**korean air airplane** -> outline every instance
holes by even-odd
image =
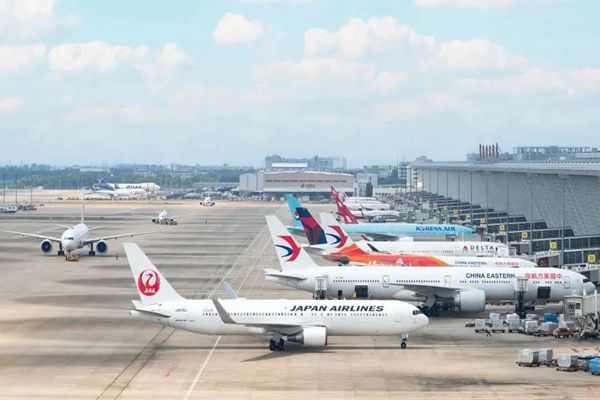
[[[318,266],[304,249],[300,247],[293,237],[276,217],[269,214],[266,218],[281,269],[265,269],[265,279],[290,287],[313,293],[317,287],[328,296],[382,299],[394,299],[408,301],[418,301],[422,303],[422,310],[426,313],[434,312],[440,309],[454,309],[464,312],[479,312],[484,311],[486,303],[494,301],[516,301],[517,278],[521,277],[527,279],[527,289],[523,300],[529,302],[540,302],[561,301],[565,295],[585,291],[591,294],[596,287],[585,276],[569,270],[549,268],[471,267],[381,267],[377,266],[333,267]]]
[[[402,236],[444,236],[451,235],[455,236],[464,235],[471,235],[475,233],[473,228],[450,224],[427,224],[401,223],[359,223],[357,220],[338,197],[334,198],[338,204],[338,209],[344,210],[341,214],[345,223],[341,225],[346,232],[351,235],[365,235],[376,240],[396,240]],[[296,209],[302,206],[292,194],[286,196],[292,219],[293,225],[287,228],[294,234],[303,234],[303,228]]]
[[[284,351],[285,340],[298,343],[307,347],[318,347],[327,346],[329,336],[376,336],[381,335],[402,337],[401,348],[406,348],[406,334],[428,324],[428,318],[414,306],[408,303],[388,300],[370,301],[328,300],[254,300],[239,298],[229,285],[225,283],[225,289],[230,299],[210,299],[200,300],[186,299],[179,295],[138,246],[133,243],[125,243],[124,247],[140,300],[133,300],[130,315],[136,318],[192,332],[213,335],[263,335],[269,337],[269,350],[274,351]]]

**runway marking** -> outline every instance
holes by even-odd
[[[203,373],[216,349],[222,337],[223,336],[218,336],[208,355],[197,374],[196,375],[185,396],[184,396],[183,400],[188,400],[198,381]]]

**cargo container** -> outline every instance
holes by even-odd
[[[521,349],[518,353],[518,360],[517,364],[520,366],[539,366],[539,352],[535,350],[529,349]]]
[[[540,349],[539,352],[539,363],[545,365],[551,365],[553,362],[553,350],[551,349]]]
[[[539,318],[537,314],[536,314],[528,313],[530,314],[526,314],[526,318],[524,319],[529,320],[533,320],[537,321]]]
[[[600,375],[600,358],[594,358],[589,361],[589,372],[592,374],[596,375]]]
[[[484,332],[486,328],[486,320],[484,319],[475,319],[475,329],[474,327],[475,332]]]
[[[546,312],[548,313],[544,313],[544,322],[549,322],[558,323],[558,316],[556,313],[550,312]]]
[[[537,333],[539,329],[538,322],[537,320],[526,320],[525,323],[524,330],[525,334],[532,335],[536,334]]]
[[[573,371],[577,369],[578,355],[574,353],[559,353],[557,362],[558,366],[558,369],[561,370]]]
[[[540,330],[539,334],[543,336],[547,336],[552,335],[552,333],[558,326],[558,324],[553,322],[543,322],[540,326]]]
[[[496,319],[492,319],[492,326],[491,328],[492,332],[505,332],[504,324],[503,321],[498,318]]]
[[[508,320],[508,332],[518,332],[519,330],[520,322],[517,318],[517,320],[511,319],[512,320]]]

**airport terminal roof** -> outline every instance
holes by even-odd
[[[536,163],[509,162],[499,163],[483,163],[461,162],[431,162],[429,163],[417,163],[413,164],[413,168],[417,169],[446,170],[455,170],[479,172],[494,172],[517,173],[546,174],[571,175],[594,176],[600,177],[600,163],[593,162],[587,163],[560,162]]]

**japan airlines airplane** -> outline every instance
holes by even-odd
[[[374,239],[389,240],[396,240],[402,236],[442,236],[451,235],[455,236],[461,234],[469,235],[474,234],[474,229],[458,225],[440,224],[429,224],[425,225],[408,223],[359,223],[353,215],[348,211],[348,215],[353,223],[345,223],[341,225],[348,234],[360,235],[364,235]],[[290,232],[300,235],[304,234],[303,228],[296,211],[301,205],[293,195],[287,195],[288,206],[292,217],[293,225],[288,228]]]
[[[527,278],[527,290],[523,299],[528,302],[538,302],[559,301],[574,291],[591,293],[596,287],[584,276],[572,271],[552,268],[462,267],[404,267],[400,268],[367,266],[345,267],[318,267],[305,250],[301,248],[280,221],[274,216],[266,216],[267,221],[281,269],[264,269],[266,280],[313,293],[317,287],[328,296],[402,300],[423,302],[422,309],[427,313],[450,308],[465,312],[482,312],[487,302],[498,301],[516,301],[517,278]]]
[[[373,242],[354,243],[337,222],[331,213],[321,213],[322,224],[319,224],[305,208],[297,208],[298,213],[310,245],[315,246],[324,250],[323,254],[326,259],[344,264],[372,264],[414,266],[491,267],[537,267],[534,262],[522,258],[504,257],[464,254],[470,251],[484,253],[493,251],[494,245],[507,246],[502,244],[478,242]],[[332,251],[326,249],[336,248]],[[441,252],[436,254],[436,250]]]
[[[296,342],[308,347],[320,347],[328,345],[328,336],[359,336],[402,335],[401,347],[406,348],[406,334],[428,324],[428,318],[417,308],[407,303],[394,301],[306,300],[252,300],[239,298],[227,283],[225,289],[231,299],[194,300],[181,297],[135,243],[125,243],[124,247],[138,292],[140,300],[132,300],[133,308],[130,312],[131,316],[175,328],[197,333],[216,335],[265,335],[270,337],[269,347],[271,351],[284,349],[284,338],[292,342]]]
[[[44,254],[50,254],[53,249],[53,243],[58,243],[59,247],[57,255],[64,256],[84,247],[88,246],[90,250],[88,254],[93,257],[98,253],[104,256],[108,251],[108,247],[107,240],[116,239],[124,237],[132,237],[138,235],[148,234],[153,232],[145,232],[100,236],[93,238],[88,237],[90,232],[99,229],[104,228],[104,226],[89,228],[84,222],[84,213],[82,207],[81,222],[74,226],[61,226],[65,229],[60,238],[56,237],[37,234],[0,230],[1,232],[42,239],[40,246]]]

